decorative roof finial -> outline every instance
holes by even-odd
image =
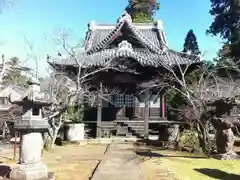
[[[192,55],[192,51],[188,49],[186,52],[187,55]]]
[[[156,25],[157,29],[159,29],[163,30],[163,22],[160,20],[156,20]]]
[[[118,51],[125,51],[123,50],[129,51],[133,51],[132,45],[128,42],[128,41],[124,40],[122,42],[118,44]]]
[[[200,54],[197,55],[200,61],[204,61],[203,56]]]
[[[118,22],[127,21],[125,22],[132,23],[132,20],[131,16],[126,12],[128,11],[124,11],[120,18],[119,17]]]
[[[91,20],[93,21],[90,21],[90,23],[88,25],[89,30],[94,30],[96,25],[95,21]]]
[[[162,49],[162,50],[164,53],[168,52],[168,48],[165,44]]]

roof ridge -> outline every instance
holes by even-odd
[[[132,19],[130,15],[126,12],[118,19],[118,23],[114,26],[102,26],[101,29],[99,25],[98,27],[95,22],[92,21],[89,25],[89,28],[90,32],[94,32],[95,30],[102,29],[106,30],[107,29],[111,30],[111,32],[104,38],[100,41],[99,41],[97,45],[93,46],[89,46],[93,40],[93,37],[89,36],[88,38],[90,38],[86,44],[88,47],[85,46],[86,50],[87,53],[91,53],[100,49],[101,49],[115,39],[116,35],[120,31],[124,24],[126,24],[137,38],[150,49],[153,51],[157,52],[159,51],[159,47],[154,44],[144,36],[140,30],[143,29],[153,29],[154,27],[158,30],[157,34],[158,33],[162,43],[163,48],[165,48],[166,45],[167,47],[167,43],[165,41],[165,37],[163,37],[164,35],[159,31],[160,29],[162,30],[163,29],[163,25],[162,21],[155,21],[155,25],[153,26],[144,26],[143,23],[138,23],[143,28],[139,28],[140,26],[137,26],[132,23]]]
[[[132,24],[137,27],[152,28],[159,29],[163,30],[163,24],[162,20],[156,20],[151,22],[141,23],[136,23],[132,22],[132,18],[125,10],[119,18],[118,18],[116,23],[98,23],[93,20],[91,20],[88,24],[88,28],[89,30],[98,29],[105,29],[114,28],[118,25],[120,21],[131,21]]]

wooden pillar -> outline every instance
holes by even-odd
[[[135,116],[136,118],[140,118],[140,112],[141,110],[140,103],[137,97],[135,97]]]
[[[97,126],[96,131],[97,129],[96,136],[97,137],[101,137],[101,129],[102,115],[102,98],[101,96],[103,95],[102,90],[102,83],[100,83],[100,97],[98,97],[98,101],[97,116]]]
[[[161,108],[162,114],[162,118],[165,119],[166,119],[166,105],[165,94],[160,95],[162,96],[161,99],[161,104],[162,110]]]
[[[149,91],[145,91],[145,96],[144,94],[145,98],[145,102],[144,113],[144,139],[148,139],[149,131]]]

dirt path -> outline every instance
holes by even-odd
[[[104,158],[96,170],[91,180],[145,180],[144,174],[140,167],[140,163],[139,163],[138,159],[133,151],[133,144],[129,143],[114,143],[109,146]]]

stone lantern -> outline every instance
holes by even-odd
[[[29,88],[22,97],[9,97],[9,99],[12,104],[16,104],[22,107],[22,118],[14,123],[14,128],[21,133],[20,142],[19,163],[13,167],[10,173],[10,179],[15,180],[41,180],[50,179],[48,171],[46,166],[41,160],[41,156],[43,148],[43,143],[42,134],[48,130],[48,121],[43,119],[42,114],[42,110],[43,106],[47,106],[51,105],[50,97],[46,94],[40,92],[40,88],[39,83],[35,81],[30,80],[29,83],[30,87]]]

